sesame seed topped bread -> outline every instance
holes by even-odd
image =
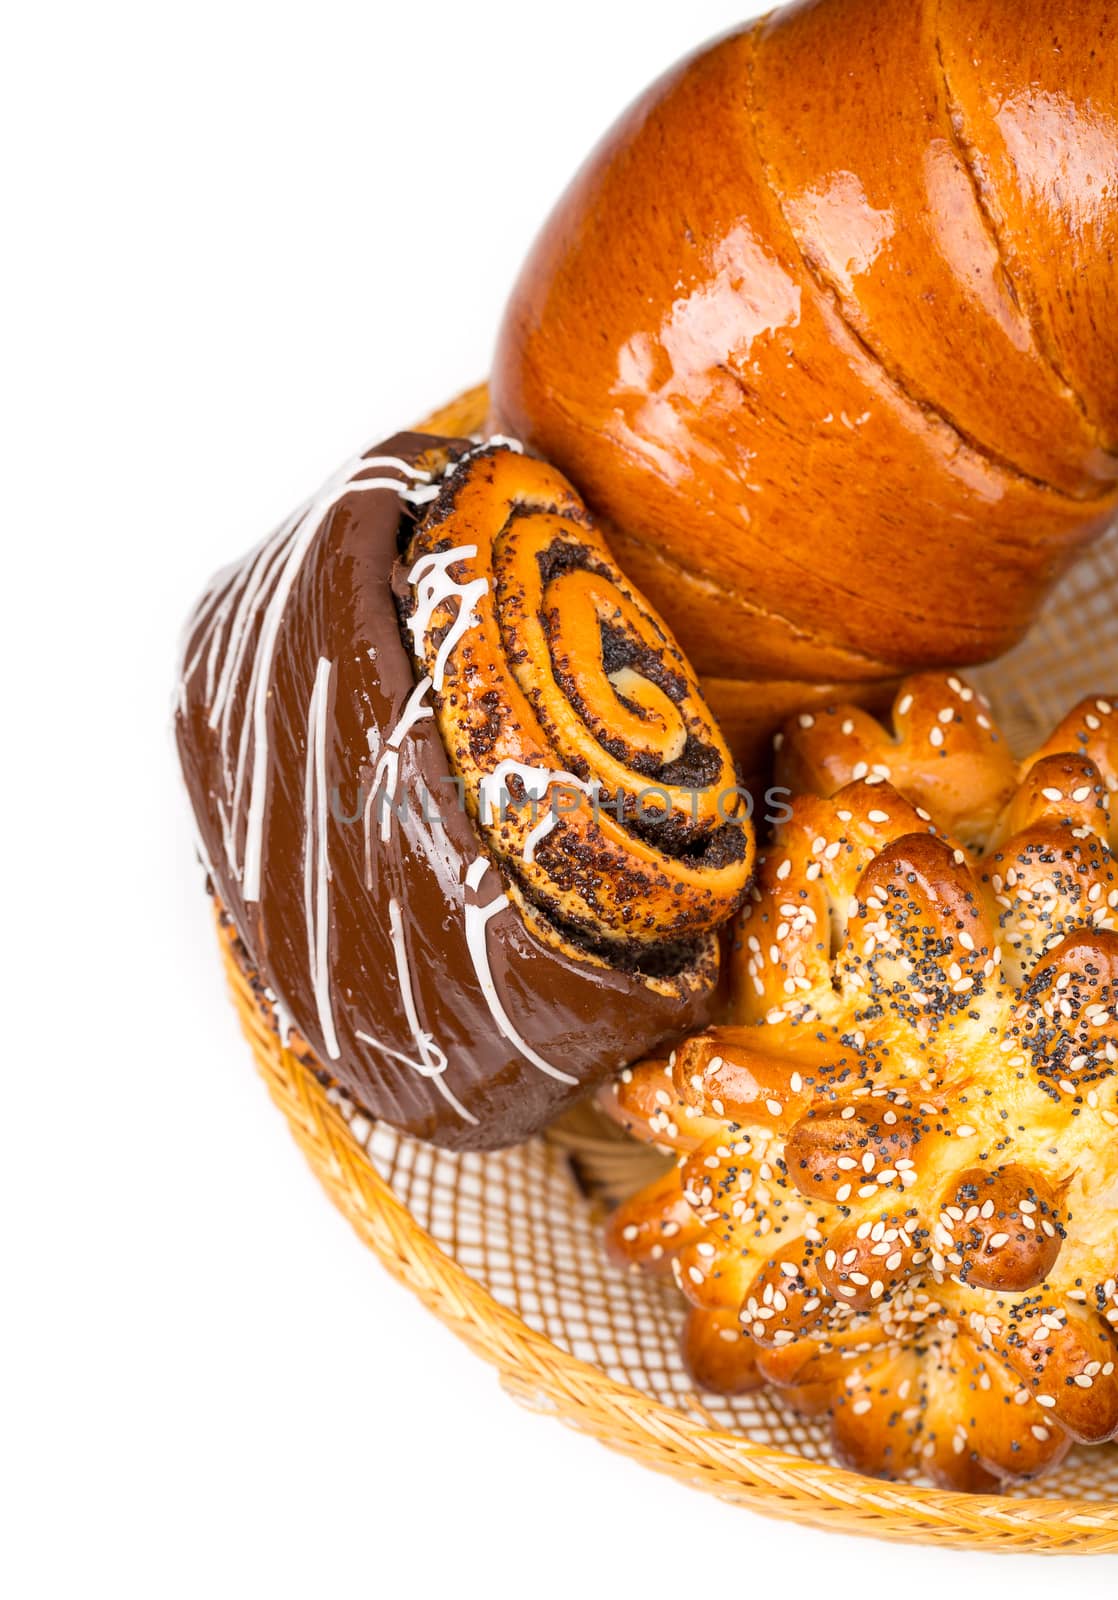
[[[654,1270],[670,1267],[691,1306],[684,1350],[697,1382],[726,1393],[769,1382],[795,1406],[830,1415],[836,1452],[852,1466],[887,1477],[922,1472],[949,1486],[974,1490],[1035,1475],[1059,1460],[1073,1440],[1095,1444],[1118,1434],[1118,870],[1111,852],[1109,798],[1118,784],[1118,720],[1108,699],[1084,701],[1041,749],[1015,769],[983,701],[961,681],[923,677],[902,686],[891,730],[838,708],[791,724],[777,759],[816,791],[797,794],[769,842],[736,932],[732,1024],[689,1038],[669,1059],[644,1062],[603,1093],[606,1110],[638,1137],[678,1153],[679,1168],[620,1208],[609,1222],[609,1246],[618,1259]],[[945,775],[941,808],[933,771],[938,760]],[[910,779],[921,797],[917,806],[900,792]]]

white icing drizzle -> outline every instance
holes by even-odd
[[[181,654],[201,627],[193,653],[180,672],[177,704],[185,713],[188,686],[204,660],[206,671],[204,698],[210,729],[219,730],[224,796],[217,801],[229,869],[241,882],[244,904],[259,902],[270,751],[267,712],[277,643],[294,584],[331,511],[347,494],[389,490],[414,506],[428,505],[440,495],[442,483],[466,462],[494,446],[522,452],[521,442],[496,434],[447,464],[438,477],[396,456],[363,454],[346,463],[315,495],[239,563],[224,568],[211,581],[191,616]],[[328,1058],[340,1057],[332,1003],[329,967],[330,884],[326,736],[332,662],[320,657],[308,708],[305,771],[304,898],[308,959],[316,1008]],[[420,558],[408,577],[417,590],[417,609],[409,624],[417,650],[436,608],[451,598],[458,601],[458,614],[441,645],[433,673],[414,687],[378,762],[370,805],[382,783],[386,802],[379,835],[387,841],[399,782],[399,750],[418,722],[435,715],[427,697],[442,688],[447,661],[466,633],[480,624],[474,607],[489,588],[484,576],[460,585],[449,577],[448,566],[477,555],[476,545]],[[464,1121],[478,1124],[445,1083],[448,1057],[419,1023],[399,904],[389,900],[390,928],[403,1006],[418,1054],[412,1058],[359,1031],[355,1036],[427,1078]],[[538,1056],[513,1028],[493,983],[486,943],[487,922],[510,902],[503,893],[486,907],[466,906],[466,936],[473,964],[494,1022],[525,1058],[545,1074],[572,1086],[578,1081]],[[250,638],[263,609],[250,669],[235,762],[229,759],[232,716]],[[246,783],[249,795],[242,863],[238,861],[236,827]],[[280,1037],[290,1036],[294,1023],[278,998],[274,1002]],[[489,864],[479,859],[466,879],[476,889]],[[590,790],[570,773],[551,773],[547,782],[568,782]],[[549,817],[525,847],[531,850],[555,821]],[[361,477],[378,469],[397,471],[410,483],[394,477]],[[199,851],[209,876],[217,881],[199,834]],[[542,780],[543,770],[524,767],[517,775]],[[367,860],[370,810],[366,808]]]
[[[435,716],[426,699],[432,684],[431,677],[425,677],[413,690],[390,735],[375,768],[371,789],[365,806],[366,882],[371,888],[371,867],[369,846],[373,806],[383,786],[379,831],[381,842],[386,843],[390,837],[392,816],[397,800],[399,781],[399,752],[404,740],[418,722]],[[368,737],[371,750],[375,739],[375,730],[369,730]]]
[[[478,1120],[458,1100],[445,1082],[448,1058],[445,1052],[421,1026],[416,1005],[400,907],[393,897],[388,904],[390,930],[404,1011],[417,1051],[417,1056],[413,1058],[395,1050],[360,1030],[356,1036],[391,1058],[405,1064],[421,1076],[432,1081],[437,1090],[464,1121],[476,1126]]]
[[[185,663],[180,674],[177,695],[178,709],[185,714],[188,687],[204,655],[214,656],[214,641],[222,627],[236,593],[244,579],[244,562],[236,562],[227,565],[212,577],[190,616],[181,635],[179,656]],[[204,619],[206,624],[193,655],[186,661],[185,651]],[[212,670],[207,676],[207,705],[212,694]]]
[[[215,613],[211,623],[212,632],[206,659],[206,675],[204,695],[205,706],[211,705],[216,686],[217,665],[220,658],[226,622],[234,600],[247,574],[243,568],[236,583],[232,586]],[[184,682],[183,697],[185,703],[186,696],[186,683]]]
[[[264,615],[254,665],[255,683],[246,715],[252,722],[252,770],[245,841],[242,896],[247,903],[259,901],[262,869],[263,828],[267,793],[267,768],[269,753],[267,710],[275,648],[291,592],[309,550],[331,510],[348,494],[388,490],[413,503],[425,503],[439,492],[435,488],[410,489],[396,479],[375,478],[360,480],[353,475],[366,469],[364,458],[357,459],[332,478],[296,522],[294,539]]]
[[[477,545],[467,545],[422,556],[408,573],[408,581],[416,589],[416,608],[406,624],[413,637],[413,647],[417,657],[421,652],[423,638],[427,632],[434,612],[448,600],[457,599],[457,614],[439,648],[432,676],[434,690],[441,691],[449,658],[467,632],[481,624],[474,607],[488,591],[488,579],[482,575],[461,585],[449,575],[451,565],[471,559],[477,555]]]
[[[510,904],[507,894],[501,892],[485,906],[467,902],[465,909],[465,931],[468,949],[480,987],[497,1028],[534,1067],[555,1080],[574,1086],[578,1079],[562,1071],[537,1053],[520,1035],[509,1018],[496,988],[489,961],[487,942],[488,922]],[[479,857],[470,865],[465,880],[468,888],[477,891],[492,865],[485,858]]]
[[[214,690],[208,698],[209,708],[208,726],[214,731],[220,724],[223,729],[223,765],[227,768],[226,751],[227,725],[250,631],[250,623],[259,610],[259,596],[265,591],[290,543],[297,518],[292,516],[279,528],[273,536],[261,546],[254,559],[246,562],[240,586],[240,595],[225,644],[221,672]]]
[[[328,812],[325,755],[327,715],[332,662],[320,657],[308,711],[305,773],[304,900],[310,973],[319,1020],[328,1056],[336,1060],[340,1055],[333,1014],[329,970],[329,911],[330,873],[328,857]]]
[[[520,451],[520,443],[497,435],[446,464],[436,482],[434,474],[394,455],[362,453],[330,477],[318,493],[240,563],[234,578],[227,567],[210,582],[187,628],[191,638],[204,617],[206,623],[191,658],[181,669],[178,704],[185,711],[187,687],[204,659],[206,663],[205,703],[212,728],[222,727],[222,754],[225,795],[220,807],[229,870],[240,881],[246,905],[260,899],[264,821],[268,788],[269,736],[267,714],[275,650],[290,595],[309,551],[332,509],[348,494],[388,490],[413,505],[426,505],[438,497],[442,484],[467,460],[496,445]],[[261,608],[265,607],[247,687],[244,717],[235,766],[229,763],[230,718],[249,638]],[[440,598],[460,594],[460,622],[441,652],[435,687],[440,687],[446,658],[467,628],[475,624],[472,596],[484,593],[483,580],[468,595],[451,584],[432,577]],[[237,823],[246,786],[249,798],[242,863],[237,852]],[[397,471],[402,477],[361,477],[379,469]]]
[[[500,762],[493,772],[483,776],[479,786],[479,813],[482,823],[492,825],[501,821],[503,810],[544,799],[552,785],[564,784],[579,790],[592,799],[599,793],[600,780],[582,780],[569,771],[522,763],[510,758]],[[533,862],[537,845],[552,832],[559,819],[558,810],[550,803],[526,837],[522,853],[525,863]],[[508,780],[512,777],[519,778],[527,797],[525,802],[511,801],[508,791]]]
[[[425,483],[431,483],[433,474],[402,458],[389,455],[379,455],[362,457],[365,466],[371,468],[392,468],[415,480]]]
[[[211,710],[209,722],[211,729],[220,725],[220,752],[226,801],[218,801],[227,863],[234,878],[239,880],[241,873],[237,855],[236,820],[239,816],[244,783],[248,772],[247,758],[252,722],[247,712],[242,721],[238,742],[236,764],[231,767],[228,748],[235,700],[234,694],[250,634],[245,617],[234,617],[226,647],[226,664],[235,655],[235,670],[225,683],[219,682]],[[262,566],[257,561],[250,583],[253,600],[267,591],[287,553],[293,536],[293,524],[288,524],[275,536],[279,541],[263,553],[268,558]],[[254,697],[259,669],[258,653],[251,662],[246,693],[246,706],[251,704]]]

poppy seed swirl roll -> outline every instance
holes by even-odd
[[[402,433],[356,456],[265,542],[215,578],[186,629],[176,721],[177,742],[207,873],[268,1018],[287,1044],[371,1116],[448,1148],[490,1149],[532,1136],[605,1076],[711,1020],[722,960],[717,926],[737,908],[753,856],[752,831],[737,805],[730,762],[675,645],[617,572],[572,491],[548,469],[509,446]],[[541,801],[534,825],[510,807],[506,822],[481,822],[480,781],[525,799],[529,762],[565,773],[567,805],[599,780],[604,791],[601,823],[582,813],[552,817]],[[660,823],[633,815],[643,783],[665,785]],[[682,804],[687,785],[700,790],[693,819]],[[526,850],[525,827],[537,829],[536,850]],[[540,567],[535,545],[558,556]],[[612,795],[622,820],[604,811]]]
[[[504,448],[474,458],[454,476],[412,542],[397,579],[405,628],[432,683],[437,722],[470,814],[496,857],[533,904],[574,936],[643,967],[664,947],[706,934],[722,923],[745,889],[752,862],[752,837],[730,753],[703,701],[694,674],[660,619],[627,583],[574,491],[552,467]]]

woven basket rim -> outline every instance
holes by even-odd
[[[314,1073],[283,1045],[240,963],[229,930],[218,922],[219,942],[231,994],[263,1080],[313,1171],[334,1203],[395,1278],[403,1283],[471,1349],[497,1368],[503,1387],[523,1403],[551,1414],[663,1473],[767,1515],[834,1530],[898,1540],[946,1542],[956,1547],[1053,1554],[1118,1552],[1118,1505],[1084,1498],[966,1494],[917,1485],[878,1481],[717,1427],[615,1378],[553,1342],[496,1298],[421,1226],[363,1149]],[[488,393],[482,384],[418,425],[432,432],[472,432],[484,424]]]
[[[330,1198],[384,1265],[470,1347],[499,1370],[504,1388],[531,1406],[544,1397],[559,1418],[660,1470],[727,1496],[737,1489],[743,1502],[770,1515],[895,1538],[949,1538],[955,1544],[989,1547],[1008,1534],[1007,1549],[1073,1553],[1118,1550],[1118,1507],[1086,1499],[962,1494],[923,1486],[877,1481],[826,1463],[818,1463],[700,1421],[619,1380],[550,1341],[476,1280],[418,1223],[369,1158],[315,1074],[284,1046],[264,1015],[225,930],[218,932],[231,994],[268,1090]],[[628,1446],[624,1436],[636,1430],[645,1448]]]

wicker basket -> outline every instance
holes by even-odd
[[[489,1155],[449,1155],[375,1127],[320,1083],[310,1065],[281,1045],[269,1007],[243,965],[235,939],[222,927],[221,944],[231,991],[260,1072],[318,1178],[336,1205],[385,1265],[474,1350],[497,1367],[505,1389],[527,1405],[547,1411],[643,1463],[740,1505],[789,1520],[898,1540],[1053,1553],[1118,1551],[1118,1448],[1075,1451],[1053,1476],[1012,1496],[962,1495],[916,1485],[873,1482],[829,1464],[819,1428],[787,1413],[764,1393],[720,1401],[694,1392],[676,1348],[682,1312],[674,1289],[611,1269],[600,1247],[600,1209],[575,1179],[576,1157],[617,1182],[626,1162],[649,1158],[621,1152],[577,1120],[548,1139]],[[1075,698],[1118,678],[1118,539],[1112,539],[1065,582],[1030,638],[1006,660],[977,674],[1012,736],[1022,740],[1052,724]],[[478,388],[423,424],[447,432],[472,432],[484,421],[485,391]]]

